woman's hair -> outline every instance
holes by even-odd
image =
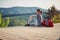
[[[39,9],[37,9],[37,11],[42,13],[43,12]]]

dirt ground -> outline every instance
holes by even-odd
[[[21,27],[23,26],[10,27],[4,28],[0,28],[0,40],[2,39],[3,40],[58,40],[60,36],[60,23],[56,24],[55,23],[54,27],[23,27],[25,26]]]

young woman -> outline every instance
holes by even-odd
[[[41,26],[43,24],[41,24],[43,20],[42,11],[41,12],[39,8],[38,10],[37,8],[36,13],[35,15],[32,15],[29,17],[27,26]]]

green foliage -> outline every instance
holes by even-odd
[[[1,19],[1,13],[0,16],[0,25],[1,23],[2,19],[1,21],[2,17]]]
[[[54,17],[52,19],[54,23],[60,23],[60,14],[58,15],[54,15]]]
[[[20,19],[20,25],[23,26],[27,23],[27,21],[22,19],[21,21]]]
[[[2,20],[0,26],[1,27],[7,27],[9,23],[9,18],[5,19],[0,19]]]
[[[57,9],[56,9],[54,5],[49,9],[48,8],[48,13],[47,13],[53,21],[55,23],[60,23],[60,14]]]
[[[0,27],[7,27],[9,23],[9,18],[2,18],[2,13],[0,11]]]
[[[9,26],[24,26],[27,22],[26,18],[25,20],[25,15],[23,18],[22,16],[18,17],[17,16],[15,17],[10,17],[10,21]]]

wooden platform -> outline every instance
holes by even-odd
[[[4,28],[0,28],[0,39],[5,40],[58,40],[58,39],[60,36],[60,24],[55,24],[55,26],[50,28],[51,27],[21,27],[23,26],[19,27],[12,27]]]

